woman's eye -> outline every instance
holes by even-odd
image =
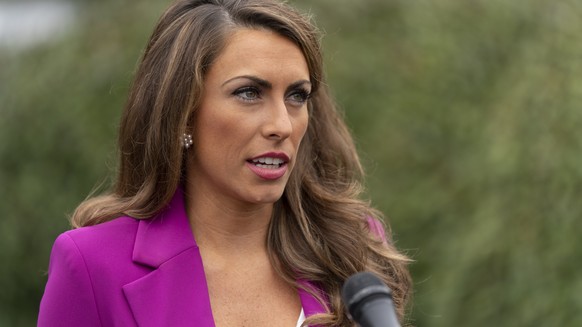
[[[245,101],[252,101],[256,100],[260,97],[260,93],[259,92],[256,88],[247,87],[236,90],[233,94],[237,96],[240,98]]]
[[[291,94],[289,97],[290,100],[296,103],[303,104],[309,99],[310,95],[306,90],[300,90]]]

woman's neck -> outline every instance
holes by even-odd
[[[274,204],[249,205],[210,196],[203,192],[196,192],[196,188],[186,188],[185,196],[186,210],[197,245],[213,252],[243,255],[247,252],[256,254],[258,250],[266,251],[266,238]]]

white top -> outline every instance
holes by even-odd
[[[296,326],[298,327],[302,326],[301,325],[306,319],[303,308],[301,308],[301,310],[299,318]]]

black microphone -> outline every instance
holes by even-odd
[[[362,327],[400,327],[393,305],[391,290],[387,286],[382,280],[372,273],[368,272],[360,272],[349,277],[344,284],[342,290],[342,299],[352,319]]]

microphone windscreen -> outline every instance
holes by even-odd
[[[392,327],[400,326],[394,311],[391,291],[381,279],[375,275],[369,272],[362,272],[354,275],[347,279],[342,289],[342,299],[352,319],[362,327]]]

